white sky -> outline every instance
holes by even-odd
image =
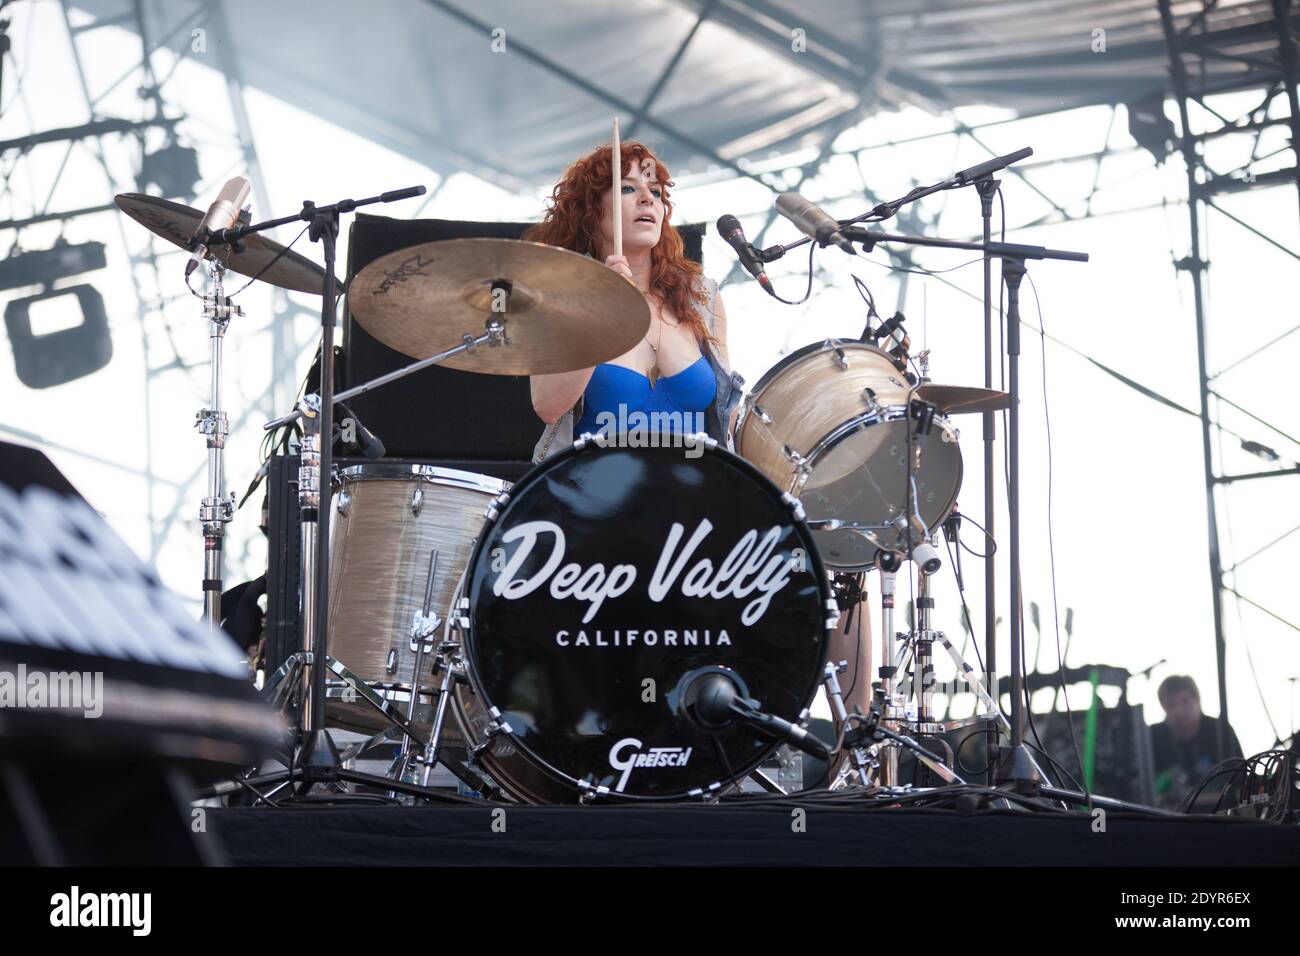
[[[1208,713],[1217,712],[1199,422],[1141,397],[1069,351],[1048,343],[1045,362],[1052,429],[1053,524],[1059,612],[1074,608],[1074,636],[1067,662],[1155,669],[1130,683],[1130,696],[1159,718],[1154,688],[1167,673],[1190,673],[1200,684]],[[191,424],[207,397],[207,326],[180,281],[184,255],[154,242],[164,256],[159,287],[148,264],[135,267],[146,294],[171,300],[141,319],[127,258],[151,244],[141,227],[112,212],[67,222],[67,239],[109,243],[109,268],[62,284],[91,281],[107,300],[115,355],[105,370],[59,388],[33,392],[16,381],[7,339],[0,353],[0,437],[41,438],[53,460],[138,552],[157,563],[165,581],[198,609],[202,554],[197,512],[203,482],[177,487],[205,469],[204,446]],[[1003,177],[1011,240],[1087,252],[1090,264],[1029,263],[1048,333],[1190,408],[1199,405],[1191,287],[1171,266],[1188,248],[1181,158],[1159,168],[1131,142],[1122,111],[1108,140],[1117,153],[1103,162],[1094,213],[1169,202],[1168,207],[1029,229],[1015,228],[1048,212],[1047,202],[1014,176]],[[271,203],[254,218],[291,213],[308,196],[322,202],[420,183],[438,187],[440,174],[255,91],[246,100]],[[895,309],[899,287],[882,251],[857,264],[830,249],[818,254],[833,280],[806,307],[781,307],[748,281],[726,287],[732,359],[751,384],[784,353],[825,336],[859,334],[865,313],[849,275],[864,279],[886,317]],[[1219,369],[1297,324],[1297,262],[1216,213],[1207,222],[1211,369]],[[1245,603],[1225,601],[1231,719],[1247,753],[1264,749],[1294,726],[1300,635]],[[19,3],[7,7],[15,49],[5,67],[0,139],[87,120],[58,4]],[[248,316],[233,322],[226,340],[226,403],[235,430],[228,446],[228,487],[241,495],[257,465],[260,424],[296,390],[318,329],[315,299],[297,295],[296,339],[303,351],[290,380],[276,383],[277,405],[254,405],[269,384],[271,291],[256,286],[240,297]],[[1048,551],[1047,456],[1039,337],[1026,328],[1023,339],[1022,536],[1025,599],[1041,606],[1045,630],[1041,658],[1028,626],[1029,662],[1055,669]],[[975,299],[934,278],[910,277],[906,310],[913,341],[932,349],[932,377],[941,383],[983,384],[979,264],[943,276]],[[849,157],[836,158],[803,193],[843,217],[863,211],[862,182],[887,199],[988,157],[976,144],[949,136],[864,154],[860,177]],[[195,205],[207,204],[227,177],[244,171],[227,102],[207,68],[186,59],[165,86],[170,101],[194,117],[181,126],[184,141],[198,147],[205,181]],[[1295,477],[1243,483],[1221,497],[1220,526],[1225,568],[1300,523]],[[1294,381],[1299,335],[1225,376],[1227,396],[1293,435],[1300,434]],[[1031,144],[1037,161],[1097,150],[1105,141],[1111,111],[1097,108],[995,127],[980,135],[999,154]],[[109,137],[103,166],[87,146],[73,148],[49,205],[56,211],[107,202],[115,192],[132,191],[139,148],[129,139]],[[401,217],[528,219],[541,214],[541,195],[517,197],[466,174],[456,174],[422,207],[417,199],[383,211]],[[758,185],[696,172],[678,180],[676,222],[708,221],[735,212],[753,240],[772,197]],[[1241,592],[1291,620],[1300,620],[1294,569],[1300,559],[1300,534],[1248,563],[1237,576]],[[22,218],[46,203],[63,148],[47,145],[24,161],[0,156],[9,189],[0,199],[0,218]],[[1219,199],[1225,209],[1293,249],[1300,249],[1295,192],[1279,187]],[[838,148],[880,144],[950,127],[948,121],[911,110],[874,117],[840,137]],[[139,41],[102,29],[80,42],[93,92],[130,70]],[[265,544],[256,526],[258,495],[229,528],[226,579],[233,584],[265,568]],[[930,234],[969,239],[979,231],[978,199],[963,190],[921,203]],[[1099,173],[1091,162],[1030,169],[1029,181],[1075,213]],[[978,417],[958,419],[965,465],[961,510],[982,519],[982,450]],[[1229,410],[1224,423],[1294,460],[1300,446]],[[946,570],[938,584],[938,623],[951,635],[962,637],[955,585]],[[769,270],[786,299],[802,294],[804,254],[794,254]],[[102,114],[141,116],[132,78],[98,104]],[[983,621],[981,567],[966,556],[967,601],[978,629]],[[706,248],[705,272],[721,280],[733,264],[730,250],[712,237]],[[1242,161],[1250,145],[1218,141],[1208,155],[1222,170]],[[1248,473],[1268,466],[1226,444],[1224,470]],[[969,253],[926,251],[917,262],[939,270],[970,261]],[[60,233],[58,224],[24,230],[22,246],[43,249]],[[1039,321],[1033,288],[1025,284],[1021,314],[1032,325]],[[1005,514],[1000,515],[1002,603],[1006,605]],[[169,335],[187,367],[144,376],[173,358]],[[781,219],[764,244],[798,238]],[[1003,114],[968,108],[961,119],[976,124]],[[163,542],[150,552],[149,501]],[[1285,144],[1280,128],[1264,139],[1262,153]],[[982,549],[978,531],[967,525],[971,548]],[[1076,687],[1070,702],[1084,708],[1087,694]],[[294,248],[319,260],[305,240]],[[953,672],[941,659],[940,680]]]

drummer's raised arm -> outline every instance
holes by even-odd
[[[535,375],[530,376],[530,387],[532,403],[536,413],[547,425],[557,423],[576,403],[585,390],[594,371],[594,367],[567,372]]]

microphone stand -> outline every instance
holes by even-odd
[[[995,490],[996,470],[995,442],[996,438],[996,414],[988,410],[982,416],[982,431],[984,482],[985,574],[985,681],[996,687],[997,661],[997,602],[995,549],[990,545],[995,539],[996,494]],[[983,278],[984,384],[986,389],[993,389],[992,255],[985,254],[982,266]],[[975,182],[981,202],[982,236],[986,246],[992,241],[991,230],[992,202],[1000,183],[989,174]],[[998,755],[998,727],[991,723],[986,740],[986,763],[985,782],[992,787],[996,778],[995,768]]]
[[[1028,245],[999,242],[968,242],[889,233],[848,224],[840,229],[845,238],[861,244],[868,253],[879,243],[897,242],[912,245],[980,251],[988,258],[999,258],[1002,263],[1002,280],[1007,289],[1007,326],[1006,345],[1010,402],[1008,429],[1009,476],[1008,487],[1011,636],[1011,740],[1008,748],[999,750],[995,778],[997,783],[1010,783],[1018,792],[1033,793],[1039,789],[1039,777],[1023,740],[1023,696],[1022,631],[1019,611],[1022,587],[1020,564],[1019,399],[1019,360],[1021,349],[1019,292],[1029,258],[1082,262],[1088,261],[1088,254]]]
[[[893,217],[903,206],[940,191],[974,185],[980,194],[983,246],[986,250],[983,264],[983,300],[985,388],[993,389],[992,254],[986,251],[992,240],[991,230],[992,202],[1000,186],[993,174],[1033,154],[1032,148],[1026,147],[1012,153],[996,157],[961,171],[941,182],[914,189],[901,198],[878,204],[866,212],[851,219],[838,221],[841,228],[866,221],[882,221]],[[988,542],[994,541],[996,486],[996,412],[982,413],[984,482],[984,523]],[[985,564],[985,666],[990,684],[996,684],[997,662],[996,632],[997,626],[996,558],[991,548],[986,548]],[[761,261],[770,262],[781,258],[789,251],[814,240],[809,236],[793,242],[756,251]],[[992,726],[987,739],[987,784],[993,785],[998,757],[998,730]],[[1012,609],[1013,627],[1019,629],[1019,606],[1013,601]]]
[[[322,243],[325,273],[322,286],[320,394],[306,397],[300,413],[308,425],[301,450],[300,487],[304,562],[303,599],[303,664],[300,678],[302,738],[288,770],[289,779],[299,779],[299,793],[304,794],[316,784],[363,776],[342,770],[338,750],[324,726],[328,621],[329,552],[334,404],[334,329],[337,310],[336,247],[341,215],[366,205],[392,202],[424,194],[427,188],[418,185],[359,200],[346,199],[321,207],[307,200],[297,215],[207,233],[207,246],[234,243],[251,234],[297,221],[307,221],[309,240]]]

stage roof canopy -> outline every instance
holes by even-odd
[[[246,84],[354,131],[359,135],[444,171],[465,170],[515,190],[531,190],[552,182],[566,163],[608,138],[610,117],[620,115],[625,138],[643,138],[654,146],[676,172],[701,172],[711,165],[748,171],[751,162],[799,147],[818,146],[870,112],[911,104],[937,111],[968,104],[998,105],[1026,115],[1102,103],[1130,102],[1166,88],[1170,69],[1156,0],[624,0],[616,5],[588,0],[474,0],[391,0],[362,6],[349,0],[225,0],[207,4],[216,65]],[[1223,2],[1203,20],[1218,45],[1242,53],[1275,48],[1269,0]],[[144,3],[147,40],[191,55],[195,7],[184,3]],[[1217,58],[1210,62],[1209,89],[1251,86],[1249,62]],[[91,15],[135,29],[130,1],[76,0]]]

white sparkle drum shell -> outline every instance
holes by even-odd
[[[450,611],[452,597],[484,521],[484,509],[509,485],[485,475],[409,462],[379,461],[339,469],[332,501],[328,653],[406,714],[418,653],[412,646],[411,628],[416,614],[422,610],[433,564],[431,611],[440,622],[426,646],[435,649]],[[373,707],[341,688],[332,687],[327,695],[326,715],[337,725],[360,731],[380,730],[388,724]],[[431,720],[433,650],[424,655],[415,723],[426,730]]]
[[[873,527],[867,530],[818,530],[813,533],[825,564],[833,570],[856,571],[872,567],[878,550],[907,550],[904,520],[909,499],[909,475],[915,480],[914,507],[928,531],[938,526],[953,509],[962,480],[962,462],[956,431],[943,415],[936,415],[928,433],[921,434],[916,423],[907,421],[912,389],[887,352],[856,340],[833,339],[814,343],[788,355],[764,375],[744,401],[734,434],[735,449],[777,484],[799,498],[809,520],[836,519]],[[910,429],[912,450],[910,467],[907,452]]]

